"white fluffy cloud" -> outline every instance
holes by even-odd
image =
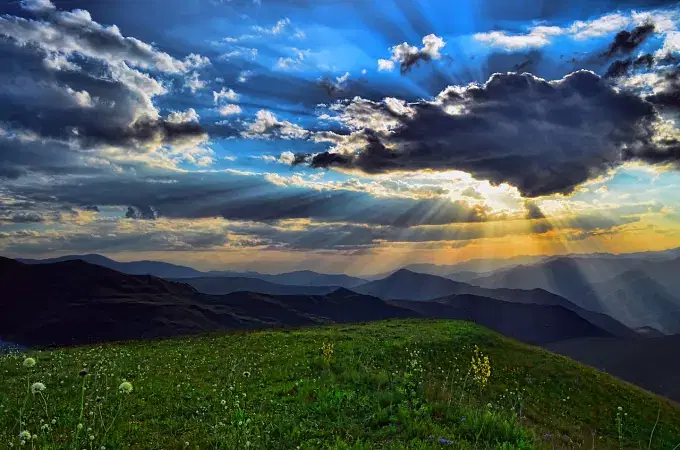
[[[239,96],[233,89],[229,88],[223,88],[219,92],[213,91],[213,100],[215,105],[219,104],[223,101],[229,101],[233,102],[238,100]]]
[[[540,48],[551,44],[553,39],[558,36],[566,36],[576,40],[585,40],[607,36],[629,27],[639,26],[649,23],[655,24],[655,32],[665,34],[677,29],[680,17],[677,11],[667,10],[659,10],[648,12],[639,12],[633,11],[628,14],[618,13],[610,13],[594,19],[586,21],[578,20],[567,26],[562,27],[558,26],[539,25],[531,27],[524,33],[517,34],[504,31],[493,31],[474,34],[474,39],[491,47],[503,49],[509,51],[518,51],[533,48]]]
[[[55,5],[49,0],[21,0],[21,7],[27,10],[35,12],[50,11],[56,9]]]
[[[392,71],[398,63],[403,74],[422,61],[428,61],[441,58],[441,50],[446,44],[442,37],[430,34],[422,38],[423,47],[419,49],[417,46],[412,46],[405,42],[390,48],[392,55],[389,60],[383,59],[378,59],[378,71]]]
[[[242,111],[241,107],[237,105],[231,104],[225,104],[227,105],[220,106],[218,109],[219,114],[223,116],[233,115],[240,114]]]
[[[244,137],[267,139],[275,137],[283,139],[306,139],[310,132],[299,126],[288,121],[280,121],[271,111],[265,110],[261,110],[257,112],[255,121],[249,124],[247,130],[242,133]]]

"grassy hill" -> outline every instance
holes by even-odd
[[[0,357],[0,441],[20,448],[20,431],[36,434],[23,444],[24,448],[124,449],[337,449],[522,448],[673,449],[680,441],[680,406],[558,355],[517,342],[468,322],[414,319],[272,331],[221,333],[194,337],[61,349]],[[35,367],[25,367],[25,356],[35,358]],[[86,367],[87,376],[78,375]]]

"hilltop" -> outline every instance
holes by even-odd
[[[64,448],[74,442],[86,448],[209,449],[433,449],[437,448],[488,449],[646,448],[670,450],[680,442],[680,406],[556,354],[503,337],[477,325],[456,321],[410,319],[384,321],[360,325],[337,325],[288,330],[218,333],[200,336],[49,350],[30,354],[37,362],[33,368],[23,366],[25,354],[0,358],[0,440],[19,446],[17,420],[24,397],[28,400],[22,413],[26,429],[37,436],[31,442],[35,448]],[[34,395],[27,392],[27,383],[42,382],[46,388]],[[41,431],[41,420],[48,415],[56,421]],[[84,378],[77,375],[85,366],[89,372]]]

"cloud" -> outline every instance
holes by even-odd
[[[295,48],[292,49],[294,56],[292,57],[280,57],[275,64],[275,68],[281,70],[291,70],[298,69],[307,56],[311,52],[308,50],[302,50]]]
[[[233,102],[238,100],[239,96],[233,89],[227,88],[222,87],[222,88],[219,92],[213,91],[213,100],[215,105],[219,105],[223,101],[228,101]]]
[[[477,33],[473,35],[474,39],[491,47],[500,48],[506,51],[514,51],[541,48],[552,44],[555,38],[563,36],[579,41],[600,38],[618,32],[616,39],[608,51],[613,54],[619,52],[628,53],[641,44],[651,33],[655,32],[664,34],[673,32],[677,27],[678,15],[676,11],[670,10],[659,10],[648,12],[637,12],[633,11],[629,14],[610,13],[588,21],[578,20],[566,26],[560,26],[543,24],[531,26],[523,33],[513,33],[503,30]],[[629,32],[624,29],[632,26],[636,28]]]
[[[170,167],[181,161],[190,161],[209,137],[199,124],[195,109],[193,119],[174,112],[164,119],[154,104],[154,98],[168,93],[165,76],[183,78],[190,72],[209,63],[207,58],[194,54],[179,60],[136,38],[123,36],[115,25],[105,26],[95,22],[87,11],[79,10],[68,12],[54,10],[37,21],[6,15],[0,17],[0,49],[4,64],[0,65],[0,126],[0,172],[4,176],[18,177],[31,172],[82,174],[124,170],[123,167],[148,164]]]
[[[326,90],[329,96],[332,96],[344,90],[349,79],[351,73],[347,72],[345,74],[339,77],[335,77],[335,81],[328,77],[324,77],[319,80],[319,84],[322,88]]]
[[[275,24],[271,27],[267,28],[259,26],[253,26],[253,30],[261,34],[274,35],[279,35],[284,32],[287,27],[291,24],[290,18],[282,18]]]
[[[333,146],[329,151],[313,155],[309,163],[311,167],[356,170],[371,174],[396,171],[445,170],[460,170],[497,184],[507,183],[518,188],[523,195],[530,197],[571,192],[577,185],[597,176],[627,160],[640,160],[652,163],[676,161],[674,140],[656,141],[658,116],[652,104],[631,93],[617,90],[590,71],[577,71],[559,80],[546,81],[529,74],[494,74],[484,85],[452,86],[442,91],[434,102],[423,101],[405,104],[402,115],[388,104],[355,99],[340,110],[354,109],[360,111],[355,120],[343,120],[350,128],[350,134],[319,133],[314,136],[315,140],[332,142]]]
[[[378,60],[378,71],[392,71],[398,62],[402,74],[406,73],[411,70],[414,66],[418,66],[422,62],[428,62],[434,59],[440,59],[441,55],[440,51],[446,44],[442,38],[433,34],[429,34],[422,38],[423,47],[419,49],[418,47],[412,46],[405,42],[401,44],[394,46],[389,49],[392,54],[389,60],[382,59]]]
[[[196,93],[197,91],[206,87],[206,82],[200,79],[200,74],[197,72],[193,72],[185,78],[184,86],[189,89],[192,93]]]
[[[632,31],[623,30],[616,34],[613,42],[605,54],[606,57],[611,57],[619,53],[629,54],[640,46],[655,30],[654,24],[649,23],[634,28]]]
[[[629,58],[622,60],[618,60],[611,63],[604,75],[604,78],[619,78],[628,75],[632,69],[644,68],[649,69],[654,65],[654,57],[650,54],[645,54],[635,58]]]
[[[226,105],[219,106],[218,111],[220,115],[225,116],[240,114],[242,111],[241,107],[237,105],[231,104],[226,104]]]
[[[190,54],[183,60],[179,60],[164,52],[157,50],[151,45],[132,37],[123,36],[116,25],[105,26],[94,21],[88,11],[80,9],[70,11],[56,11],[44,20],[32,20],[8,15],[0,16],[0,34],[12,38],[20,45],[34,45],[48,54],[54,53],[69,56],[77,54],[94,59],[103,59],[112,64],[123,64],[146,69],[150,68],[169,73],[186,73],[194,69],[208,65],[210,62],[208,58],[195,54]],[[34,6],[47,4],[43,1],[34,0],[26,3]]]
[[[238,78],[238,82],[241,83],[245,83],[255,74],[253,71],[249,70],[243,70],[245,71],[241,71]]]
[[[534,201],[527,200],[524,205],[526,210],[526,214],[525,218],[528,220],[545,219],[545,216],[538,205]]]
[[[244,137],[253,138],[270,139],[274,138],[287,139],[303,139],[309,137],[309,132],[300,126],[287,121],[279,120],[271,111],[265,110],[259,110],[256,115],[256,120],[250,123],[247,128],[242,134]]]
[[[194,108],[190,108],[184,112],[180,112],[174,111],[168,115],[167,121],[174,124],[180,124],[192,122],[198,123],[200,118],[200,117]]]
[[[129,206],[126,212],[125,217],[129,219],[135,219],[154,220],[158,218],[158,214],[156,210],[151,206],[145,205],[143,206]]]
[[[55,5],[49,0],[22,0],[20,4],[22,8],[34,12],[38,12],[51,11],[56,9]]]
[[[564,33],[564,30],[559,27],[553,26],[537,26],[530,29],[529,33],[522,35],[511,35],[504,31],[494,31],[483,33],[478,33],[472,36],[476,40],[492,47],[500,47],[508,51],[513,51],[544,47],[551,43],[551,38]]]
[[[378,70],[381,71],[390,71],[394,70],[395,66],[395,62],[391,60],[382,59],[378,59]]]
[[[126,206],[128,217],[149,219],[154,216],[169,219],[199,219],[220,217],[230,220],[268,222],[290,219],[310,219],[319,221],[387,225],[401,227],[420,225],[439,225],[464,222],[480,222],[489,220],[489,210],[485,206],[443,197],[376,197],[367,189],[353,189],[351,184],[328,188],[300,183],[295,179],[283,185],[266,180],[254,174],[228,172],[173,173],[171,178],[144,178],[125,174],[61,181],[59,190],[54,190],[51,185],[29,185],[19,184],[8,186],[12,194],[34,202],[49,199],[50,204],[68,205],[82,209],[85,205],[97,205],[101,208]]]

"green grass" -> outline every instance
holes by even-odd
[[[477,449],[500,448],[673,449],[680,441],[680,406],[560,356],[506,338],[476,325],[459,321],[397,320],[358,325],[342,325],[281,331],[213,334],[195,337],[61,349],[31,353],[38,363],[31,369],[23,365],[25,355],[0,356],[0,448],[8,441],[16,448],[136,449],[421,449],[438,448]],[[476,377],[471,368],[475,347],[490,360],[491,376]],[[47,385],[43,393],[31,394],[29,386],[36,381]],[[119,392],[119,385],[126,379],[135,387],[129,394]],[[38,436],[21,444],[19,434],[23,429]],[[83,366],[90,372],[84,377],[78,376]],[[25,423],[19,426],[20,411]]]

